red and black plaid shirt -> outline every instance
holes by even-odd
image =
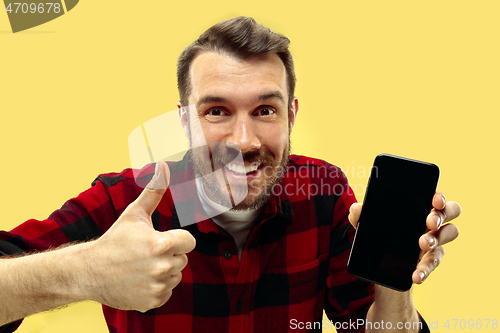
[[[188,255],[189,263],[182,273],[182,280],[167,303],[161,307],[144,313],[118,310],[103,305],[103,310],[110,332],[130,333],[134,332],[250,332],[320,332],[322,327],[345,327],[338,332],[357,332],[365,329],[352,324],[365,317],[367,310],[373,300],[373,285],[348,274],[346,267],[354,231],[347,218],[350,205],[356,201],[343,173],[336,167],[323,161],[293,154],[282,182],[273,189],[273,193],[251,231],[244,246],[240,262],[235,241],[226,231],[209,219],[185,227],[196,239],[196,248]],[[154,165],[148,165],[135,177],[131,169],[118,173],[101,175],[93,183],[91,188],[67,202],[44,221],[30,220],[9,232],[0,232],[0,255],[9,255],[56,247],[64,243],[90,240],[105,233],[127,206],[136,199],[154,173]],[[151,218],[155,229],[162,231],[180,227],[170,188]],[[186,159],[171,165],[171,184],[194,180],[194,173]],[[175,196],[177,205],[187,205],[193,213],[203,211],[194,187],[192,193],[187,192]],[[4,326],[6,332],[13,331],[19,323]],[[323,308],[332,322],[322,322]]]

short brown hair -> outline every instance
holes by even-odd
[[[290,41],[288,38],[281,34],[274,32],[268,28],[256,22],[253,18],[240,16],[216,24],[207,30],[195,41],[184,50],[179,57],[177,65],[177,77],[180,100],[183,105],[187,107],[191,88],[190,75],[189,71],[191,64],[196,56],[202,52],[211,51],[226,53],[239,59],[244,60],[250,59],[257,56],[268,54],[277,54],[283,62],[286,70],[288,94],[289,94],[288,106],[290,109],[293,99],[296,80],[292,55],[288,48]]]

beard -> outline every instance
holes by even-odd
[[[192,148],[190,141],[189,158],[197,177],[201,177],[204,188],[208,197],[217,203],[228,208],[233,211],[255,210],[261,208],[269,199],[274,185],[281,181],[286,171],[290,153],[290,138],[278,161],[271,152],[266,149],[242,153],[236,145],[228,143],[211,143],[207,146]],[[252,180],[246,180],[247,176],[241,176],[241,180],[235,181],[231,180],[227,173],[233,172],[226,167],[234,160],[259,167],[255,170],[246,175]]]

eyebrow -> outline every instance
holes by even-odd
[[[196,104],[196,108],[199,110],[201,105],[208,103],[230,103],[230,100],[224,97],[215,95],[207,95],[202,97],[198,100]],[[286,102],[281,92],[277,91],[272,91],[260,95],[255,98],[255,102],[259,102],[264,101],[271,99],[277,99],[282,102]]]

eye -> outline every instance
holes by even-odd
[[[222,109],[215,108],[210,110],[206,113],[207,116],[218,117],[226,115],[226,111],[225,113]]]
[[[266,116],[270,116],[275,114],[276,112],[277,111],[273,108],[269,107],[264,107],[258,110],[258,115],[266,117]]]

